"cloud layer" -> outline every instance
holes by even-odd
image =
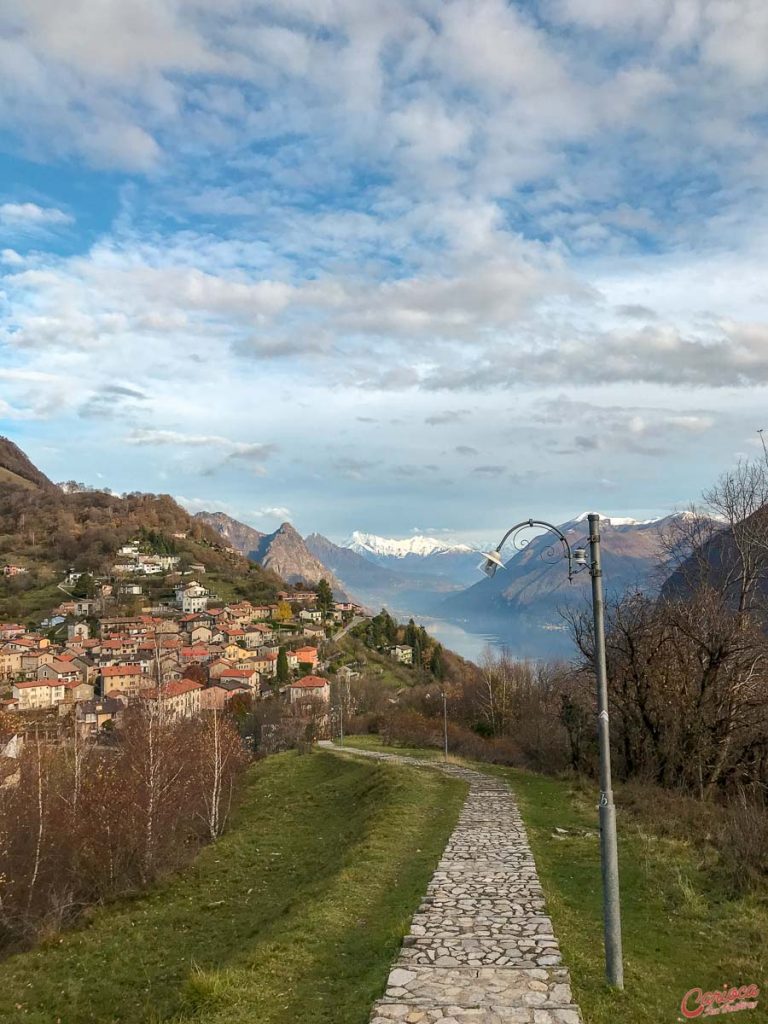
[[[717,460],[730,461],[757,427],[768,377],[768,300],[764,280],[766,242],[768,7],[754,0],[642,0],[541,0],[528,4],[488,0],[283,0],[267,5],[239,0],[107,0],[100,4],[0,0],[0,128],[8,171],[0,197],[0,417],[43,449],[55,449],[61,432],[75,432],[99,472],[121,484],[200,494],[257,517],[313,502],[318,526],[342,535],[358,525],[386,531],[388,518],[435,520],[430,503],[462,477],[473,482],[460,501],[471,521],[470,492],[506,508],[503,486],[538,503],[557,502],[564,455],[579,460],[628,510],[688,500]],[[643,468],[655,459],[684,494],[665,489]],[[345,495],[340,513],[326,490]]]

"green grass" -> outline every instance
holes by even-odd
[[[378,683],[383,689],[396,690],[403,688],[410,688],[420,681],[417,674],[413,668],[400,664],[388,655],[367,647],[361,640],[351,634],[346,634],[339,643],[339,649],[350,659],[361,663],[367,667],[362,672],[374,675]]]
[[[605,988],[602,941],[602,911],[597,824],[597,791],[558,780],[519,771],[500,769],[517,794],[554,925],[587,1024],[657,1024],[678,1021],[682,994],[697,985],[707,990],[753,982],[765,990],[768,947],[768,893],[733,899],[718,890],[705,852],[682,840],[657,836],[647,823],[639,824],[619,812],[619,844],[625,989],[620,993]],[[744,1013],[745,1024],[768,1021],[768,1003],[762,995],[763,1007]],[[555,826],[569,830],[565,837],[554,832]]]
[[[625,980],[624,992],[609,991],[604,981],[602,902],[597,814],[598,791],[590,785],[490,765],[474,764],[470,766],[507,778],[518,799],[565,962],[571,971],[575,995],[587,1024],[671,1024],[681,1018],[679,1006],[683,994],[695,985],[712,991],[725,985],[758,984],[763,992],[759,1009],[743,1012],[744,1024],[768,1022],[768,891],[732,899],[719,887],[710,851],[692,842],[657,834],[652,827],[652,810],[639,819],[628,810],[622,811],[619,791],[619,844]],[[347,738],[344,745],[436,758],[440,751],[383,746],[374,737],[357,736]]]
[[[89,924],[0,964],[0,1020],[5,1024],[142,1024],[169,1022],[182,1024],[365,1024],[373,1001],[382,992],[390,964],[453,827],[465,794],[465,785],[430,773],[316,752],[310,755],[281,754],[252,767],[233,828],[214,846],[206,848],[182,875],[143,897],[97,910]]]
[[[426,760],[443,760],[443,752],[435,748],[428,748],[387,745],[381,742],[376,735],[358,735],[345,737],[343,746],[353,749],[358,749],[377,752],[392,753],[400,755],[417,757]],[[336,746],[339,746],[339,741],[335,740]]]
[[[68,599],[67,594],[60,590],[54,581],[43,579],[33,572],[30,577],[0,578],[0,618],[26,622],[39,619],[51,613],[54,608]]]

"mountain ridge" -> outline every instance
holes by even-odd
[[[193,517],[169,495],[134,492],[120,496],[109,491],[85,488],[68,490],[52,483],[13,442],[0,438],[0,469],[5,475],[0,482],[0,560],[23,568],[22,574],[0,578],[0,616],[17,616],[48,611],[65,596],[55,587],[69,569],[109,577],[120,546],[139,537],[149,545],[160,544],[160,550],[176,552],[190,564],[199,563],[209,572],[218,575],[238,596],[258,600],[269,600],[284,584],[278,576],[225,549],[217,532]]]
[[[590,578],[587,572],[577,573],[569,584],[566,567],[558,564],[560,559],[559,541],[550,533],[539,533],[525,547],[511,556],[507,553],[505,568],[498,571],[494,577],[482,579],[460,593],[448,597],[440,604],[443,614],[470,620],[507,618],[512,614],[556,618],[557,603],[569,603],[588,589]],[[600,529],[603,569],[608,593],[634,587],[650,589],[660,568],[663,553],[662,534],[679,514],[673,514],[646,521],[629,520],[624,517],[601,517]],[[558,527],[573,548],[587,546],[588,530],[584,515],[565,522]]]
[[[207,524],[241,553],[267,570],[273,571],[288,583],[301,583],[313,585],[325,578],[338,596],[346,596],[346,592],[341,582],[330,569],[313,554],[301,536],[290,523],[284,522],[272,533],[264,533],[221,512],[211,513],[203,511],[196,514],[195,519]]]
[[[351,536],[342,546],[361,554],[365,552],[382,556],[402,558],[412,555],[423,557],[444,553],[470,553],[478,550],[464,544],[451,544],[426,535],[416,534],[409,538],[388,538],[360,531],[354,531]]]

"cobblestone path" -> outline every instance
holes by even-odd
[[[459,819],[389,975],[385,995],[375,1004],[370,1024],[563,1024],[582,1024],[579,1010],[572,1000],[569,973],[563,965],[525,831],[511,791],[501,780],[461,767],[396,755],[354,750],[356,755],[435,768],[469,782],[469,792]]]

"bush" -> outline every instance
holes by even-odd
[[[444,743],[443,718],[432,718],[416,711],[395,711],[376,723],[383,742],[392,745],[435,748],[442,749]],[[475,760],[498,764],[523,766],[525,759],[519,746],[513,739],[505,737],[485,739],[476,732],[448,721],[448,748],[450,754]]]
[[[183,865],[202,842],[217,837],[226,822],[234,789],[247,760],[241,739],[230,720],[214,715],[183,721],[175,721],[141,701],[130,708],[113,744],[106,748],[74,738],[63,745],[50,744],[40,735],[29,735],[19,760],[17,783],[0,788],[0,948],[28,944],[56,932],[89,906],[145,887],[158,877]]]
[[[768,879],[768,808],[761,802],[744,799],[732,802],[724,812],[720,814],[715,839],[722,867],[731,890],[738,894],[758,887]]]

